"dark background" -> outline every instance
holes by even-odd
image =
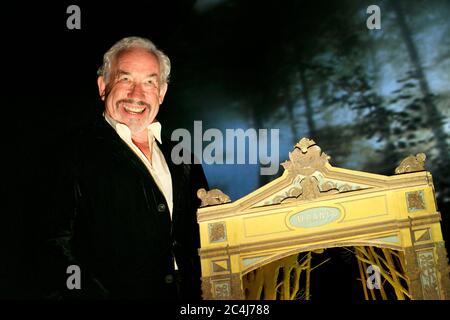
[[[427,168],[433,175],[440,210],[443,214],[443,231],[447,240],[450,196],[449,178],[450,96],[450,2],[442,0],[329,1],[319,0],[292,1],[182,0],[176,1],[145,1],[116,4],[104,1],[93,3],[85,1],[50,3],[35,2],[4,6],[1,15],[2,34],[3,112],[4,177],[3,182],[5,228],[2,255],[1,296],[9,298],[33,297],[33,282],[31,254],[33,250],[32,234],[46,186],[52,182],[51,166],[58,152],[49,145],[64,144],[64,133],[81,126],[103,109],[96,88],[96,70],[101,65],[103,54],[119,39],[132,35],[148,37],[171,58],[173,68],[170,86],[159,117],[167,134],[177,127],[193,131],[193,120],[203,120],[203,130],[209,128],[280,129],[280,163],[286,160],[294,144],[303,136],[312,137],[331,158],[332,166],[390,175],[404,156],[421,152],[427,153]],[[210,185],[219,188],[236,200],[279,176],[282,170],[273,176],[260,176],[258,165],[203,165]],[[77,4],[81,10],[81,30],[70,30],[66,28],[67,6]],[[381,30],[368,30],[366,7],[376,3],[381,9]],[[348,270],[344,261],[337,272],[330,277]],[[341,256],[333,251],[338,262]],[[327,298],[323,293],[315,295]]]

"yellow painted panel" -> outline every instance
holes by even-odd
[[[271,214],[253,217],[244,218],[244,233],[245,237],[249,237],[265,235],[277,234],[283,232],[287,232],[290,230],[287,226],[285,222],[286,213],[282,212],[284,213]]]
[[[348,201],[344,201],[339,203],[345,210],[346,215],[342,223],[357,221],[362,223],[366,220],[377,218],[387,218],[388,212],[387,199],[385,195],[379,195],[377,196],[369,197],[361,199],[357,199]]]
[[[438,242],[443,241],[443,238],[442,231],[440,223],[435,223],[430,226],[431,228],[431,237],[434,242]]]

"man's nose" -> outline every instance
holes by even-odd
[[[133,86],[131,87],[129,92],[128,95],[129,98],[136,99],[138,100],[144,98],[144,92],[142,86],[138,84],[133,84]]]

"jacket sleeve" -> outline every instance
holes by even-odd
[[[38,248],[38,272],[42,298],[57,299],[76,299],[93,298],[97,299],[106,298],[108,293],[94,276],[90,274],[89,268],[85,266],[78,260],[73,248],[74,227],[79,217],[81,198],[80,187],[77,180],[76,162],[74,161],[74,155],[66,152],[58,154],[59,164],[55,165],[51,174],[55,179],[50,184],[47,199],[47,204],[42,219],[42,227]],[[70,266],[78,267],[74,271]],[[76,285],[80,284],[80,289]]]

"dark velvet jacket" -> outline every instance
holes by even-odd
[[[171,220],[166,201],[144,164],[103,118],[99,118],[91,125],[69,139],[61,152],[61,165],[54,171],[58,179],[54,186],[50,203],[51,209],[42,218],[45,226],[42,235],[42,249],[39,254],[40,264],[40,276],[45,296],[54,298],[171,299],[199,299],[201,295],[200,284],[200,266],[198,254],[199,242],[199,231],[196,219],[196,211],[200,203],[196,196],[196,190],[207,185],[201,165],[182,164],[176,165],[171,160],[171,141],[164,140],[159,146],[164,155],[172,177],[173,193],[173,215]],[[68,290],[66,282],[71,273],[67,273],[67,267],[74,264],[81,268],[81,289]],[[174,272],[173,263],[174,255],[180,272]]]

